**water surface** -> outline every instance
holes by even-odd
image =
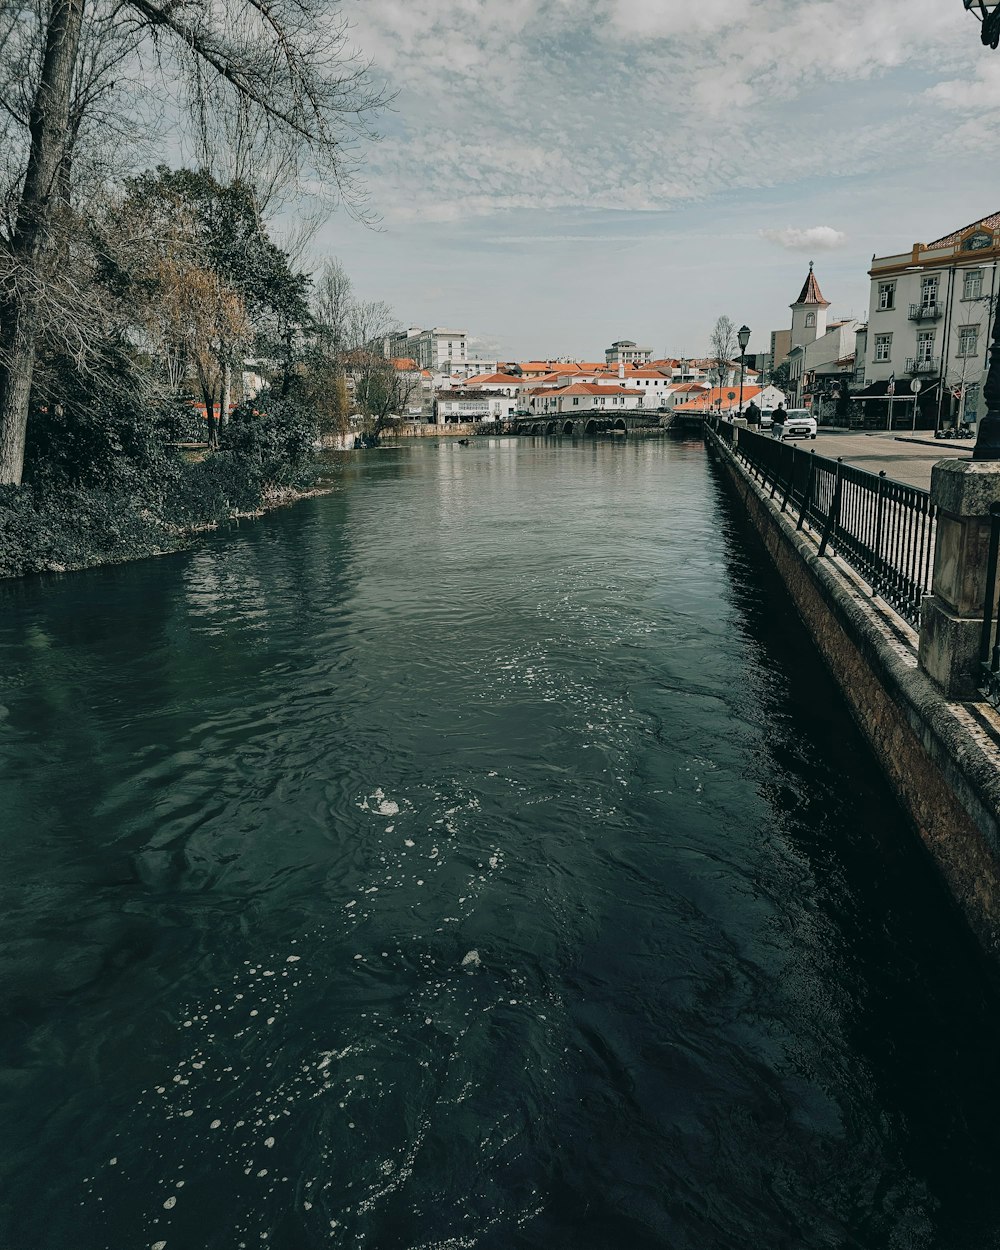
[[[215,536],[185,555],[0,588],[0,941],[4,1003],[0,1039],[0,1245],[41,1250],[160,1250],[542,1248],[968,1250],[1000,1245],[997,1199],[1000,1001],[992,978],[871,757],[776,578],[697,443],[483,440],[390,448],[341,460],[335,493]]]

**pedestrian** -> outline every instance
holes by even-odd
[[[760,427],[761,411],[752,398],[745,412],[748,427]]]

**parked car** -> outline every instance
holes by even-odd
[[[762,432],[771,429],[773,422],[773,409],[761,409],[760,428]]]
[[[817,422],[808,409],[790,409],[786,411],[781,424],[776,424],[772,413],[771,431],[773,437],[783,441],[787,438],[794,438],[798,437],[815,439],[817,435]]]

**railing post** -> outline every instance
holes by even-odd
[[[799,530],[803,529],[804,520],[811,505],[811,499],[813,486],[815,466],[815,450],[811,449],[808,464],[809,465],[806,486],[796,528]]]
[[[780,512],[784,514],[793,490],[796,467],[797,449],[794,445],[790,448],[791,452],[791,462],[788,480],[782,502]]]
[[[836,529],[840,513],[842,490],[842,458],[838,456],[833,498],[819,549],[819,557],[824,556],[831,536],[836,543]]]
[[[994,605],[986,600],[990,577],[993,530],[992,506],[1000,503],[1000,461],[949,461],[938,462],[932,469],[931,501],[937,508],[932,593],[921,601],[919,657],[920,668],[952,699],[976,699],[981,684],[980,658],[986,615],[992,617]]]
[[[886,470],[880,470],[878,477],[878,486],[876,500],[875,539],[875,543],[873,548],[874,554],[878,557],[882,557],[884,498],[886,475]]]

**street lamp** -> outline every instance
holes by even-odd
[[[977,439],[973,455],[974,460],[1000,460],[1000,301],[998,301],[994,319],[989,368],[983,394],[987,404],[987,413],[978,424]],[[996,49],[1000,46],[1000,0],[963,0],[964,8],[971,11],[982,23],[981,37],[984,45]]]
[[[745,367],[745,358],[746,348],[751,336],[751,331],[749,327],[743,324],[737,333],[737,337],[741,350],[740,392],[739,393],[739,407],[738,411],[742,416],[743,406],[743,398]]]
[[[1000,3],[996,0],[963,0],[965,10],[971,10],[983,26],[981,36],[983,44],[996,49],[1000,44]]]

